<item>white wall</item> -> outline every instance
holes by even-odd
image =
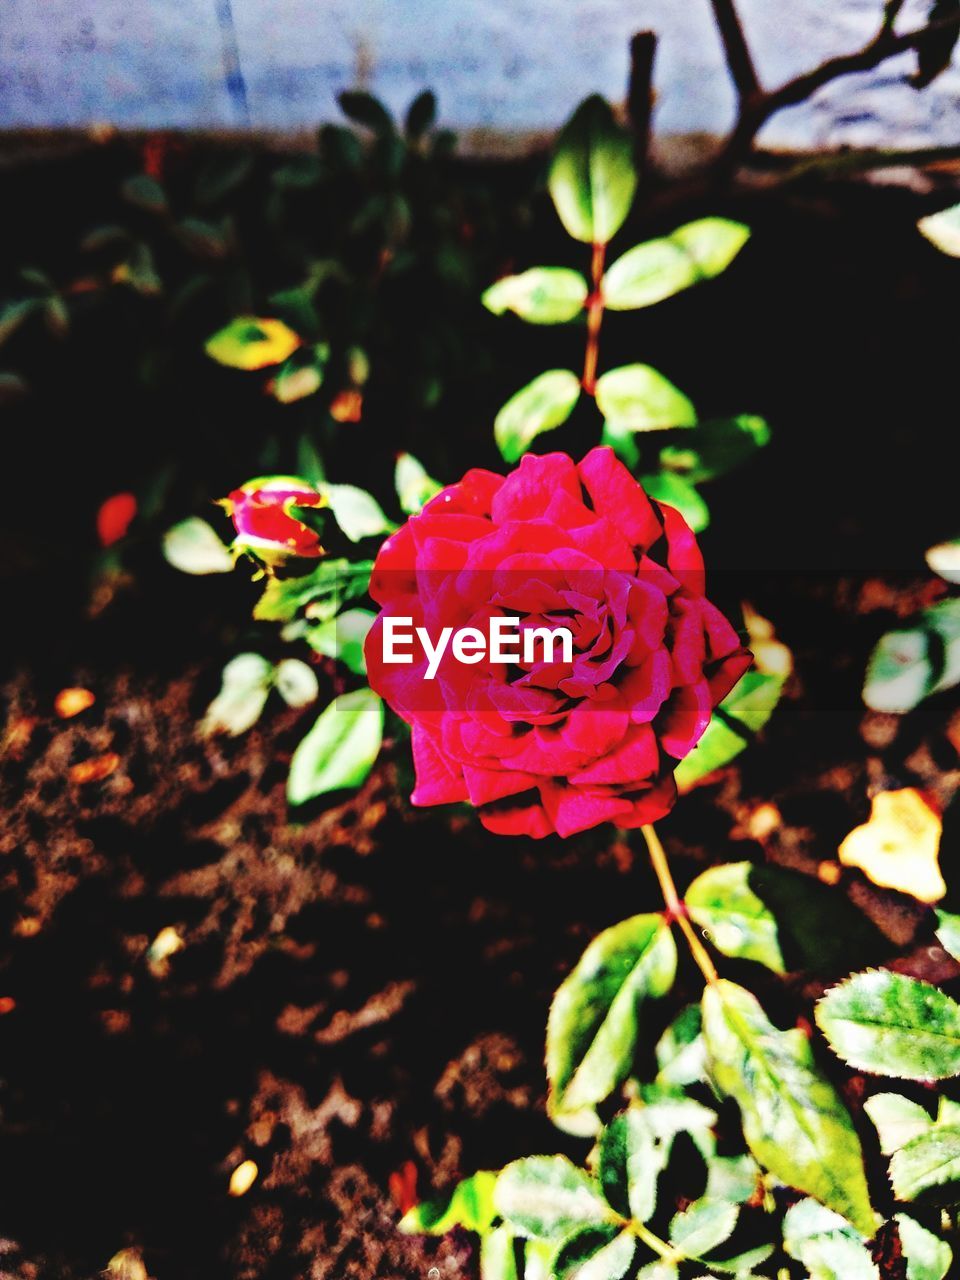
[[[437,90],[444,122],[462,131],[520,132],[555,128],[578,100],[594,89],[621,98],[627,76],[627,40],[638,28],[651,27],[659,33],[657,129],[663,134],[724,130],[734,108],[708,0],[3,0],[0,4],[0,127],[85,125],[97,121],[132,127],[212,126],[302,129],[337,116],[335,94],[360,80],[398,109],[423,86]],[[869,74],[828,86],[813,103],[790,110],[771,122],[762,140],[771,145],[820,147],[835,144],[916,146],[960,141],[960,75],[954,68],[922,94],[899,82],[912,65],[910,55]],[[763,80],[771,84],[828,56],[858,46],[875,30],[883,0],[738,0]],[[930,0],[908,0],[902,25],[920,20]],[[235,41],[243,84],[227,82],[231,39]]]

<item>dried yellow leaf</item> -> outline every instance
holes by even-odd
[[[228,1188],[230,1196],[239,1197],[247,1193],[255,1182],[259,1172],[257,1164],[249,1159],[244,1161],[235,1168],[231,1174]]]
[[[940,901],[947,891],[939,866],[939,849],[942,826],[940,818],[915,788],[881,792],[873,798],[870,821],[852,830],[840,846],[839,857],[842,864],[859,868],[876,885],[909,894],[925,903]]]
[[[124,1248],[114,1255],[109,1261],[103,1275],[111,1280],[149,1280],[148,1272],[139,1250],[135,1248]]]

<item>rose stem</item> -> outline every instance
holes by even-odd
[[[646,825],[640,828],[649,852],[652,865],[660,885],[670,919],[678,924],[688,943],[693,957],[707,982],[712,985],[717,982],[719,976],[710,956],[690,921],[686,907],[678,894],[668,863],[665,851],[652,825]]]
[[[583,373],[581,381],[584,390],[590,395],[595,395],[596,387],[596,374],[599,351],[599,334],[603,316],[603,301],[601,289],[606,250],[606,245],[602,243],[594,243],[592,247],[591,276],[591,292],[587,302],[587,340]]]

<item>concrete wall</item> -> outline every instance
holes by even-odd
[[[2,0],[0,7],[0,127],[79,126],[102,121],[130,127],[240,127],[302,129],[337,116],[337,91],[362,82],[397,109],[428,85],[438,93],[444,122],[465,133],[537,131],[556,127],[579,99],[595,89],[617,99],[625,91],[628,37],[643,26],[659,32],[656,127],[661,134],[721,131],[730,123],[733,101],[708,0]],[[894,145],[904,147],[960,142],[960,73],[954,68],[922,94],[901,82],[913,64],[909,55],[876,71],[830,85],[814,102],[783,113],[768,126],[762,141],[774,146]],[[738,0],[762,77],[771,84],[826,57],[862,44],[876,28],[883,0]],[[930,0],[908,0],[901,25],[921,20]]]

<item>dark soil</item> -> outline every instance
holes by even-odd
[[[310,717],[270,703],[260,724],[239,741],[200,742],[195,724],[245,633],[239,583],[184,580],[156,561],[96,619],[58,605],[49,577],[6,585],[22,616],[12,623],[0,782],[7,811],[0,834],[0,1008],[0,1280],[79,1280],[96,1275],[121,1248],[137,1248],[158,1280],[415,1277],[474,1275],[469,1237],[428,1240],[398,1235],[397,1189],[414,1167],[421,1197],[467,1173],[537,1151],[585,1152],[544,1116],[543,1035],[551,993],[596,930],[660,901],[640,850],[606,830],[563,843],[495,839],[462,810],[410,810],[408,744],[399,732],[360,794],[297,825],[284,807],[285,767]],[[955,532],[955,475],[942,459],[955,396],[953,304],[960,275],[916,237],[914,197],[861,190],[756,201],[740,210],[758,229],[741,272],[692,299],[669,304],[608,358],[649,358],[716,411],[756,410],[770,417],[777,435],[764,458],[709,493],[715,525],[704,541],[719,604],[750,598],[794,651],[797,668],[784,703],[757,744],[719,778],[688,796],[662,828],[682,886],[706,860],[746,859],[787,865],[815,881],[881,785],[921,786],[945,807],[960,784],[957,701],[943,696],[903,721],[865,712],[859,695],[866,657],[881,631],[943,590],[923,573],[923,547]],[[933,945],[929,913],[844,871],[832,894],[862,911],[876,928],[815,972],[798,967],[773,1007],[785,1024],[864,951],[945,982],[958,968]],[[70,721],[54,715],[56,691],[77,684],[93,690],[97,703]],[[120,764],[103,781],[72,782],[71,766],[114,751]],[[488,427],[469,427],[456,463],[491,462]],[[227,1195],[231,1170],[253,1158],[260,1176],[242,1198]],[[515,352],[503,380],[508,388],[536,370],[537,353]],[[163,964],[149,951],[152,940],[172,926],[185,944]],[[958,844],[955,812],[946,813],[942,846],[947,878]],[[842,1081],[855,1104],[864,1082]]]

